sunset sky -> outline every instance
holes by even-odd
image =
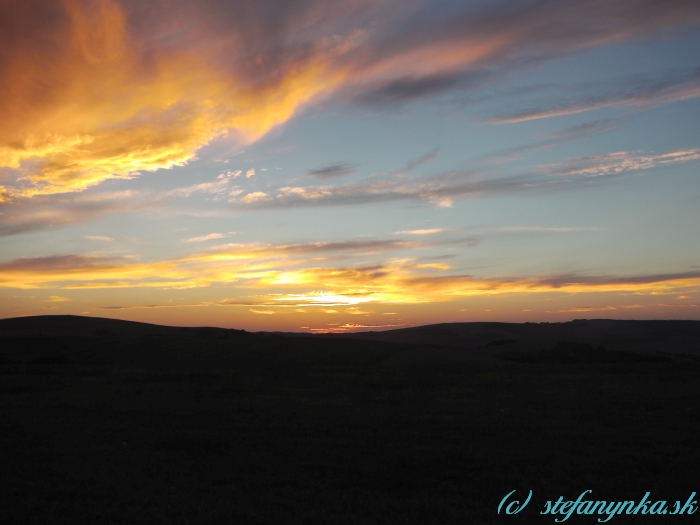
[[[0,0],[0,318],[46,314],[78,314],[177,325],[206,325],[258,330],[317,331],[365,330],[456,321],[565,321],[577,318],[700,319],[700,2],[696,0],[429,0]]]

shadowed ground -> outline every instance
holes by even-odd
[[[547,499],[574,499],[588,488],[596,499],[638,501],[648,490],[653,500],[684,501],[698,488],[700,417],[700,362],[687,358],[610,362],[595,359],[514,361],[497,356],[504,353],[576,352],[578,347],[543,344],[545,340],[600,344],[584,337],[561,337],[561,331],[537,340],[495,330],[471,349],[459,343],[412,344],[362,339],[258,334],[218,329],[182,329],[98,319],[56,317],[0,320],[0,451],[3,468],[0,483],[4,523],[166,523],[349,524],[554,523],[553,517],[539,515]],[[518,515],[506,517],[495,514],[500,499],[512,490],[533,491],[532,503]],[[698,517],[624,516],[615,516],[609,523],[692,523]],[[598,516],[572,516],[566,523],[597,523]],[[630,345],[619,347],[604,341],[609,351],[635,352]],[[653,355],[647,346],[635,355]]]

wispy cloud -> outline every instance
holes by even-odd
[[[440,207],[450,207],[456,200],[507,194],[572,189],[581,186],[577,181],[594,177],[600,179],[622,176],[628,173],[700,160],[700,147],[657,154],[625,151],[580,157],[537,167],[532,173],[507,177],[494,176],[493,171],[470,171],[445,173],[430,177],[390,176],[383,180],[372,179],[350,184],[300,186],[247,192],[240,188],[230,188],[230,178],[195,184],[173,189],[158,195],[130,190],[111,192],[91,192],[24,198],[18,197],[2,204],[0,216],[0,236],[14,235],[92,220],[103,216],[170,208],[175,200],[201,193],[242,208],[289,208],[348,205],[365,205],[396,201],[421,201]],[[107,242],[107,236],[86,236],[89,240]],[[420,235],[405,229],[400,235]]]
[[[617,129],[620,124],[620,120],[610,119],[601,119],[574,125],[561,130],[552,134],[553,144],[555,145],[567,140],[575,139],[586,138]]]
[[[422,200],[439,207],[450,207],[456,198],[474,195],[502,192],[532,185],[533,181],[508,178],[489,180],[475,180],[471,173],[442,175],[423,180],[392,179],[380,181],[369,181],[351,184],[296,187],[285,186],[270,194],[249,194],[239,201],[244,204],[254,204],[266,207],[294,207],[367,204],[403,200]],[[549,184],[543,180],[540,184]]]
[[[603,311],[610,311],[623,310],[643,308],[645,305],[616,305],[614,306],[586,307],[579,307],[567,308],[558,310],[559,312],[564,313],[581,313]]]
[[[66,255],[62,256],[53,256],[29,258],[25,257],[6,262],[0,263],[0,272],[26,271],[28,273],[40,273],[46,271],[66,271],[70,272],[78,270],[102,270],[117,267],[121,261],[127,260],[122,257],[106,257],[83,255]]]
[[[361,308],[357,307],[350,307],[343,311],[351,315],[368,315],[374,313],[372,310],[362,310]]]
[[[550,227],[528,226],[514,226],[512,227],[505,227],[499,228],[500,231],[515,232],[568,232],[591,231],[601,231],[603,228],[593,226],[591,227]]]
[[[359,79],[365,89],[356,95],[360,101],[375,104],[390,104],[443,93],[458,89],[464,92],[482,87],[484,83],[525,64],[548,59],[565,53],[602,45],[681,25],[698,24],[700,10],[688,0],[676,0],[663,6],[649,0],[622,0],[612,3],[589,0],[573,0],[569,2],[537,1],[517,4],[504,2],[493,3],[478,12],[446,10],[450,14],[444,18],[433,16],[416,17],[379,43],[375,60]],[[386,75],[388,69],[394,74]]]
[[[97,241],[110,242],[114,242],[114,238],[109,237],[105,236],[87,235],[84,237],[89,240]]]
[[[491,164],[500,164],[520,159],[525,154],[562,145],[571,142],[586,139],[604,133],[612,131],[620,127],[621,123],[621,119],[603,119],[567,127],[541,140],[522,145],[499,150],[486,155],[479,161]]]
[[[487,178],[489,172],[479,171],[451,172],[424,178],[392,177],[382,180],[370,180],[349,184],[284,187],[267,192],[252,192],[239,199],[233,198],[228,201],[259,208],[270,208],[355,205],[407,200],[423,201],[439,207],[451,207],[457,199],[507,194],[569,188],[575,185],[579,177],[612,177],[635,171],[674,164],[700,160],[700,147],[654,155],[645,155],[638,152],[621,152],[570,159],[559,163],[542,166],[530,174]],[[568,180],[551,176],[571,176]]]
[[[196,193],[204,193],[213,194],[218,193],[222,194],[228,191],[229,178],[224,178],[213,182],[200,183],[184,187],[172,189],[163,194],[164,197],[177,197],[186,198]]]
[[[121,306],[99,306],[94,308],[101,310],[122,310],[145,309],[179,308],[192,307],[196,307],[211,306],[213,303],[198,303],[194,304],[163,304],[143,305]]]
[[[49,296],[51,297],[45,301],[48,302],[66,302],[70,301],[70,299],[66,297],[60,296]]]
[[[434,228],[432,229],[427,229],[407,230],[403,231],[395,232],[396,234],[419,235],[429,235],[446,232],[448,231],[452,231],[452,229],[440,228]]]
[[[340,241],[282,245],[277,248],[285,252],[298,253],[348,252],[349,251],[358,254],[378,253],[386,251],[419,247],[419,243],[401,240],[353,240],[349,241]]]
[[[423,165],[431,162],[440,156],[440,151],[436,149],[432,151],[415,159],[409,161],[396,171],[396,173],[409,172]]]
[[[650,169],[655,167],[700,160],[700,147],[686,150],[679,150],[656,155],[646,155],[635,152],[622,151],[601,155],[590,156],[568,160],[564,162],[550,165],[545,167],[551,175],[564,176],[576,175],[581,176],[613,176],[623,174],[627,172]]]
[[[0,236],[15,235],[37,231],[50,227],[55,227],[93,220],[97,218],[111,215],[157,209],[164,206],[164,201],[150,198],[145,193],[128,190],[117,192],[87,193],[46,196],[30,198],[18,197],[2,204],[2,213],[0,213]]]
[[[354,331],[381,328],[398,328],[408,326],[405,324],[369,324],[345,323],[343,324],[330,324],[325,327],[315,328],[308,328],[311,333],[323,334],[334,333],[345,333]]]
[[[217,239],[225,238],[226,236],[225,234],[217,233],[212,233],[207,235],[194,237],[188,239],[187,238],[185,242],[202,242],[210,240]]]
[[[626,81],[623,94],[619,93],[619,89],[614,92],[603,94],[540,109],[534,109],[492,118],[488,122],[496,124],[507,124],[574,114],[611,107],[620,106],[651,107],[700,97],[700,67],[691,74],[675,77],[652,83],[641,83],[635,86],[634,80]]]

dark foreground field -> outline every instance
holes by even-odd
[[[661,345],[666,354],[611,345],[604,350],[585,338],[564,344],[500,337],[469,348],[462,343],[433,345],[354,338],[298,337],[215,329],[179,329],[104,320],[60,317],[0,321],[0,523],[334,524],[554,524],[554,516],[539,514],[547,500],[574,499],[587,488],[594,492],[587,499],[614,501],[639,500],[649,491],[652,500],[685,501],[700,488],[700,361],[694,359],[692,330],[683,334],[683,351]],[[533,491],[531,503],[516,516],[497,515],[498,502],[515,488],[521,496]],[[700,513],[690,516],[614,516],[608,523],[697,523]],[[599,516],[572,516],[566,523],[598,523]]]

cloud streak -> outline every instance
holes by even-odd
[[[226,236],[225,234],[217,233],[213,233],[208,235],[193,237],[188,239],[187,238],[185,242],[202,242],[210,240],[225,238]]]
[[[334,164],[321,168],[307,171],[307,175],[318,179],[328,179],[343,176],[354,172],[356,169],[352,164]]]
[[[367,181],[353,184],[295,187],[288,186],[280,188],[273,194],[264,194],[263,198],[254,193],[249,194],[238,201],[243,204],[255,204],[261,207],[295,207],[349,205],[367,204],[406,200],[422,200],[439,207],[450,207],[457,198],[474,195],[511,191],[533,184],[530,179],[506,178],[476,182],[471,174],[446,174],[423,180],[392,179],[380,181]],[[548,184],[553,181],[542,180],[539,184]]]
[[[451,229],[439,228],[435,228],[431,229],[425,229],[409,230],[396,232],[397,234],[420,235],[429,235],[451,231]]]
[[[446,7],[447,17],[434,16],[426,9],[417,11],[414,16],[378,40],[373,60],[359,76],[363,89],[356,95],[360,101],[375,104],[389,104],[442,93],[458,89],[465,91],[482,87],[486,83],[525,64],[549,59],[563,54],[633,38],[640,35],[665,31],[678,26],[697,24],[700,17],[700,8],[690,0],[679,0],[664,4],[649,0],[621,0],[614,2],[595,0],[579,0],[564,2],[542,0],[525,3],[493,2],[487,8],[460,12]]]
[[[18,197],[0,205],[0,237],[33,232],[55,227],[93,220],[97,218],[117,214],[157,209],[165,206],[163,199],[156,199],[144,192],[127,190],[118,192],[107,192],[44,196],[36,196],[32,198]],[[88,236],[89,240],[99,240],[106,241],[108,237]]]
[[[651,169],[657,167],[683,163],[700,160],[700,147],[691,149],[674,151],[656,155],[644,155],[637,152],[621,151],[608,154],[584,157],[570,160],[563,163],[547,166],[550,175],[563,176],[581,176],[590,177],[617,176],[628,172]]]
[[[570,232],[593,231],[601,231],[603,228],[592,226],[594,227],[550,227],[528,226],[515,226],[513,227],[505,227],[499,228],[500,231],[513,232],[563,232],[561,233]]]
[[[458,199],[537,191],[548,191],[573,187],[581,179],[589,177],[616,177],[632,172],[700,160],[700,147],[654,155],[645,155],[638,152],[621,152],[571,159],[560,163],[542,166],[530,174],[496,178],[486,178],[487,172],[453,172],[425,178],[394,177],[383,180],[369,180],[350,184],[283,187],[269,193],[255,192],[229,201],[255,208],[288,208],[322,206],[355,205],[410,200],[426,202],[438,207],[450,207]]]
[[[492,177],[488,171],[473,171],[446,173],[424,178],[394,175],[382,180],[373,178],[355,183],[268,188],[264,191],[248,191],[231,185],[232,177],[172,189],[159,194],[142,191],[91,192],[14,198],[0,205],[0,237],[28,233],[92,220],[109,215],[173,209],[173,205],[198,194],[234,209],[295,208],[352,205],[365,205],[405,201],[423,202],[439,207],[449,207],[457,200],[508,194],[557,191],[579,187],[581,183],[596,179],[602,180],[645,170],[700,161],[700,147],[656,154],[631,151],[622,151],[576,158],[535,168],[531,173],[506,177]],[[428,235],[445,229],[429,228],[396,232],[400,235]],[[106,241],[111,238],[100,236],[86,236],[91,241]],[[226,213],[225,207],[218,213]]]

